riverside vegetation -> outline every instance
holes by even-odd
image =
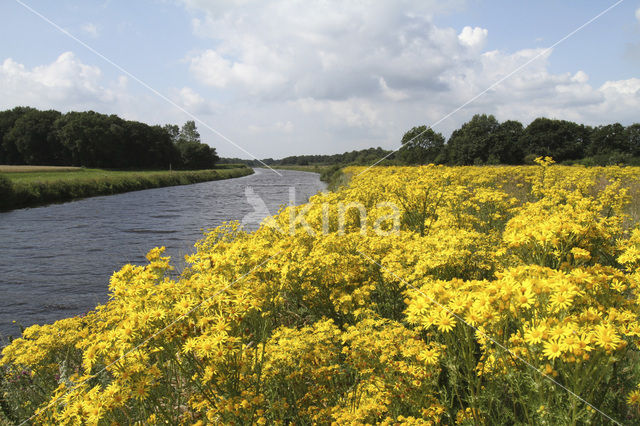
[[[55,167],[47,171],[25,171],[5,173],[0,173],[0,211],[18,208],[27,207],[100,195],[107,195],[152,188],[191,184],[200,182],[244,176],[253,173],[251,168],[244,166],[232,167],[224,164],[223,168],[212,170],[174,171],[114,171],[95,169],[86,169],[60,168],[65,171],[56,171]],[[0,172],[4,171],[0,166]]]
[[[147,266],[126,265],[110,278],[110,301],[83,316],[30,327],[2,351],[1,408],[10,420],[52,424],[209,424],[310,424],[599,424],[617,422],[640,425],[640,310],[638,292],[640,273],[640,169],[628,167],[587,168],[552,165],[550,158],[540,158],[538,166],[488,167],[410,167],[346,168],[350,183],[336,192],[314,195],[306,205],[286,208],[251,234],[231,223],[209,231],[187,260],[189,267],[176,278],[162,247],[149,251]]]

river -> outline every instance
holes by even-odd
[[[145,253],[157,246],[166,246],[166,253],[172,257],[172,265],[180,269],[184,264],[184,255],[194,252],[194,243],[202,237],[205,230],[230,220],[241,220],[255,210],[247,200],[246,192],[255,200],[256,196],[263,200],[270,213],[275,215],[280,205],[289,203],[291,188],[295,188],[295,204],[305,203],[310,196],[326,188],[316,173],[280,170],[281,177],[269,169],[255,169],[255,174],[239,178],[188,185],[153,189],[108,196],[95,197],[66,203],[0,213],[0,339],[21,334],[18,326],[49,323],[62,318],[81,314],[108,300],[108,281],[112,273],[126,263],[145,264]],[[255,222],[247,225],[246,229],[255,229],[259,225]]]

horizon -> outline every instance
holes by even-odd
[[[414,126],[431,125],[446,137],[477,113],[493,114],[499,121],[515,119],[526,125],[539,116],[590,125],[633,124],[640,106],[640,2],[581,2],[579,8],[547,1],[534,4],[484,3],[469,0],[447,3],[407,1],[400,2],[299,4],[284,2],[231,1],[214,5],[196,0],[149,0],[131,5],[105,1],[97,5],[69,1],[53,5],[43,1],[9,1],[0,5],[5,40],[13,40],[0,48],[0,110],[22,105],[65,112],[91,110],[151,124],[179,124],[197,117],[202,140],[226,158],[257,159],[307,155],[330,155],[370,148],[398,149],[403,134]],[[53,27],[53,22],[75,38]]]

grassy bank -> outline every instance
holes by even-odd
[[[66,201],[100,195],[107,195],[152,188],[190,184],[207,181],[225,179],[243,176],[253,173],[249,167],[224,168],[212,170],[186,171],[113,171],[97,169],[79,169],[67,168],[61,169],[53,168],[45,170],[37,169],[11,170],[3,165],[0,171],[0,211]]]
[[[328,189],[333,191],[348,183],[347,177],[343,174],[342,169],[346,166],[336,164],[334,165],[314,165],[278,166],[273,166],[274,169],[292,170],[299,171],[320,173],[320,180],[327,183]]]

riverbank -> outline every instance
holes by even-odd
[[[251,168],[244,166],[208,170],[190,171],[116,171],[96,169],[60,169],[13,171],[5,166],[1,166],[0,173],[0,211],[48,204],[95,196],[108,195],[153,188],[181,185],[246,176],[254,172]]]
[[[333,165],[306,165],[284,166],[273,166],[274,169],[291,170],[297,171],[312,172],[320,174],[320,180],[326,183],[329,190],[334,191],[347,184],[348,183],[348,179],[341,170],[347,166],[335,164]]]

